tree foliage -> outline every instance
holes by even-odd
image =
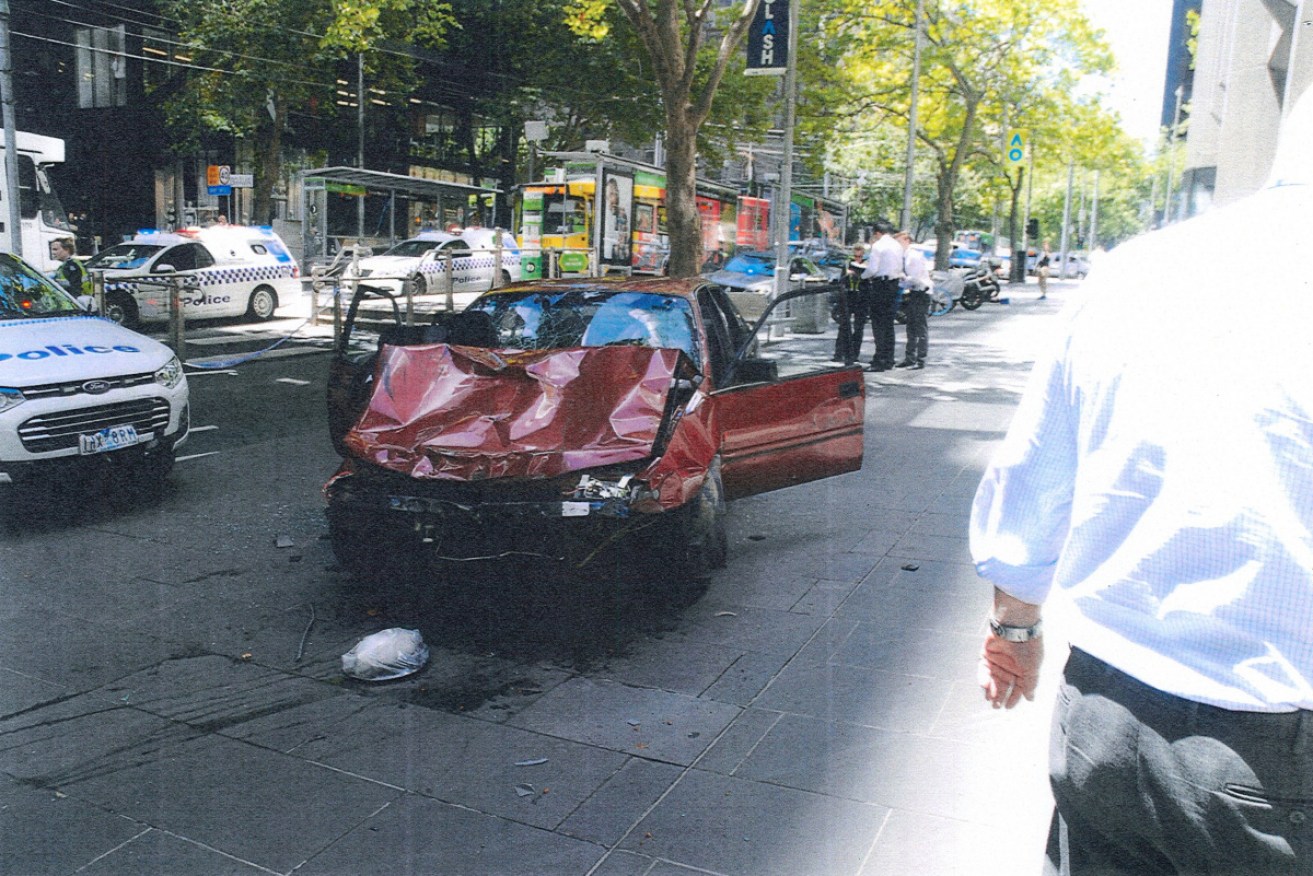
[[[721,10],[714,0],[686,0],[682,4],[669,0],[577,0],[569,8],[570,22],[577,32],[602,40],[613,27],[607,13],[614,7],[624,16],[644,51],[661,100],[666,146],[667,221],[671,248],[668,271],[676,277],[696,275],[701,263],[701,228],[695,200],[699,132],[713,110],[716,94],[747,32],[759,0],[743,0]]]
[[[1090,108],[1071,97],[1081,77],[1108,71],[1112,58],[1100,34],[1081,13],[1077,0],[925,0],[916,136],[919,161],[926,161],[933,180],[932,220],[940,244],[938,264],[945,264],[961,206],[978,215],[1001,196],[1010,213],[1012,200],[1023,192],[1023,170],[1004,163],[1003,140],[1011,130],[1027,130],[1036,152],[1036,169],[1060,162],[1088,136],[1082,130]],[[837,138],[860,141],[881,130],[884,142],[905,141],[911,113],[910,98],[916,0],[822,0],[820,49],[812,73],[817,88],[828,92],[830,105],[847,105],[837,116]],[[884,165],[868,170],[902,173],[906,157],[885,152],[876,156]]]
[[[371,52],[387,40],[438,45],[454,23],[448,3],[425,0],[160,0],[160,13],[179,22],[178,38],[196,67],[165,106],[170,128],[181,151],[195,150],[205,132],[221,132],[252,143],[256,154],[254,213],[258,222],[270,219],[272,190],[280,178],[284,135],[292,109],[307,110],[311,104],[333,108],[341,61],[356,54],[364,57],[371,85],[383,91],[413,85],[414,62],[404,55]]]

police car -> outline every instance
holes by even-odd
[[[169,232],[141,230],[128,241],[106,249],[87,262],[89,271],[105,271],[105,316],[130,328],[142,322],[168,321],[170,289],[161,274],[161,266],[171,266],[173,274],[186,279],[181,298],[186,319],[246,316],[257,321],[271,319],[278,307],[298,303],[303,293],[299,267],[278,235],[268,227],[216,226]]]
[[[494,287],[499,268],[501,273],[500,286],[515,282],[521,278],[521,253],[514,236],[502,230],[500,260],[497,253],[498,233],[492,229],[476,228],[456,233],[430,231],[401,242],[379,255],[360,259],[358,265],[347,267],[343,276],[349,279],[367,279],[367,283],[400,294],[406,279],[414,280],[414,294],[445,294],[447,262],[451,260],[452,290],[458,305],[466,304],[478,295]]]
[[[120,467],[157,483],[171,471],[175,448],[185,439],[189,428],[188,387],[181,363],[168,347],[112,322],[86,313],[65,291],[17,257],[0,252],[0,491],[9,485],[33,482],[72,466]]]

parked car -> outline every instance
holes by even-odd
[[[0,252],[0,496],[10,485],[73,478],[88,470],[128,474],[155,485],[171,471],[175,448],[185,440],[189,427],[187,382],[181,363],[168,347],[107,320],[90,315],[66,292],[16,256]]]
[[[105,249],[85,263],[89,271],[103,271],[105,282],[105,317],[131,328],[145,322],[168,321],[171,290],[165,279],[174,275],[186,281],[181,299],[186,319],[246,316],[254,320],[270,320],[279,306],[297,304],[303,295],[299,267],[280,237],[269,227],[224,226],[185,229],[175,232],[142,230],[127,241]]]
[[[862,460],[864,385],[859,368],[787,355],[778,344],[759,354],[755,339],[768,314],[749,327],[722,287],[700,279],[609,278],[531,282],[484,294],[462,312],[439,314],[433,325],[388,327],[366,344],[353,320],[362,299],[374,293],[365,286],[348,309],[329,377],[329,432],[344,463],[325,487],[331,543],[341,564],[360,578],[388,572],[393,559],[462,563],[529,557],[560,569],[590,568],[606,559],[653,570],[673,584],[726,563],[725,501],[857,470]],[[779,300],[825,293],[806,287]]]
[[[1073,277],[1083,279],[1087,276],[1090,270],[1090,264],[1083,254],[1069,252],[1067,256],[1065,277],[1069,278]],[[1051,253],[1050,277],[1062,277],[1062,258],[1060,253]]]
[[[356,265],[347,264],[342,275],[345,279],[367,279],[371,284],[400,294],[406,279],[413,280],[413,292],[417,295],[445,293],[448,259],[451,265],[452,292],[457,306],[462,306],[496,285],[507,285],[521,278],[521,258],[518,244],[509,232],[501,232],[501,252],[497,253],[497,235],[494,229],[477,228],[455,233],[434,231],[421,233],[395,245],[381,254],[360,259]]]
[[[746,319],[755,320],[764,312],[774,291],[775,253],[759,251],[740,251],[730,258],[721,269],[705,274],[706,279],[729,290],[729,296],[738,310]],[[790,257],[789,291],[806,287],[830,284],[831,278],[811,259],[796,255]]]
[[[832,282],[841,279],[851,258],[851,251],[820,240],[790,242],[790,255],[801,256],[814,262]]]

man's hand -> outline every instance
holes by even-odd
[[[978,671],[979,682],[984,691],[985,697],[995,708],[1012,709],[1022,698],[1033,701],[1043,657],[1043,638],[1022,643],[1010,642],[988,633],[985,640]]]

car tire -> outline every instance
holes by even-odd
[[[129,329],[136,329],[139,324],[139,311],[134,299],[130,294],[120,291],[115,291],[105,295],[105,311],[102,315],[106,318]]]
[[[428,283],[423,273],[416,273],[410,277],[411,288],[412,292],[411,294],[417,296],[429,294]]]
[[[331,501],[327,510],[330,547],[339,567],[353,579],[366,584],[381,584],[398,575],[409,578],[416,574],[416,565],[420,557],[415,545],[403,537],[403,533],[385,525],[357,519],[358,513],[340,508]]]
[[[712,571],[726,566],[728,555],[728,539],[725,521],[725,503],[718,459],[712,465],[695,500],[675,512],[674,528],[666,548],[669,553],[665,567],[677,581],[690,583],[705,579]]]
[[[261,286],[252,291],[248,304],[247,316],[253,320],[262,321],[267,321],[273,318],[277,308],[277,296],[273,289],[267,286]]]
[[[513,281],[509,271],[503,270],[501,273],[501,282],[499,288],[502,288],[511,285]]]

